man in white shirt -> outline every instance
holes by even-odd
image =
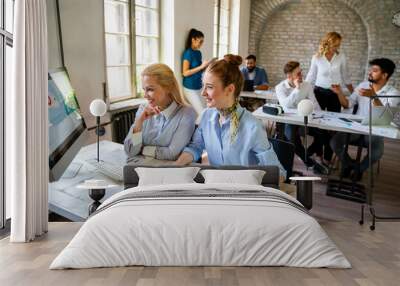
[[[291,61],[284,66],[284,72],[287,78],[278,84],[275,88],[279,102],[285,111],[292,109],[296,109],[299,102],[304,99],[310,99],[314,105],[314,110],[321,110],[321,109],[315,97],[311,84],[303,81],[303,77],[299,62]],[[299,137],[304,134],[304,129],[294,125],[286,124],[285,129],[285,137],[295,144],[295,153],[304,161],[307,166],[314,166],[315,171],[322,173],[327,173],[328,170],[321,165],[309,157],[315,153],[320,156],[322,156],[322,151],[323,145],[329,145],[329,139],[327,136],[327,132],[316,128],[309,128],[309,135],[314,137],[313,143],[307,148],[307,160],[305,160],[305,150]]]
[[[378,58],[369,62],[370,66],[368,76],[368,80],[359,84],[349,98],[345,96],[339,86],[333,88],[339,99],[342,106],[346,108],[350,108],[358,104],[358,108],[356,114],[367,117],[369,116],[369,107],[370,97],[377,95],[400,95],[400,92],[394,87],[389,85],[388,81],[395,70],[395,66],[394,62],[386,58]],[[331,147],[342,161],[343,169],[342,171],[344,176],[348,176],[353,168],[353,179],[360,180],[364,171],[368,169],[369,165],[368,155],[364,157],[359,167],[355,168],[354,164],[348,154],[344,152],[347,139],[347,133],[338,133],[331,139]],[[384,141],[382,137],[373,136],[371,141],[372,147],[372,163],[376,162],[382,157],[384,149]],[[379,106],[388,105],[392,107],[400,107],[400,98],[375,98],[372,102],[374,106]],[[369,147],[369,140],[368,136],[359,135],[355,134],[351,134],[349,141],[350,145],[361,140],[364,147]]]
[[[311,84],[303,81],[303,77],[299,62],[291,61],[286,64],[284,68],[284,72],[287,78],[281,82],[276,86],[276,94],[278,98],[280,104],[284,109],[285,111],[289,109],[296,109],[299,102],[304,99],[309,99],[313,102],[314,106],[314,110],[321,110],[321,109],[315,97]]]

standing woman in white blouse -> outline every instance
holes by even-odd
[[[306,81],[314,85],[314,92],[317,100],[322,110],[326,110],[336,112],[341,112],[341,105],[339,101],[338,96],[331,88],[339,85],[343,87],[346,86],[350,93],[350,94],[354,91],[348,73],[346,59],[345,55],[339,51],[342,39],[341,35],[336,32],[329,32],[321,40],[317,54],[312,57],[310,69],[306,77]]]

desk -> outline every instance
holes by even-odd
[[[49,183],[49,190],[48,194],[49,200],[49,210],[54,212],[73,221],[84,221],[88,216],[88,207],[93,201],[88,195],[87,191],[83,191],[77,187],[86,180],[91,179],[95,179],[104,180],[112,185],[117,185],[117,187],[108,189],[103,200],[106,199],[114,194],[123,190],[123,182],[115,181],[108,177],[96,171],[97,170],[85,161],[91,159],[95,159],[97,155],[97,144],[95,143],[84,147],[80,150],[62,177],[56,182]],[[100,142],[100,159],[113,164],[122,166],[126,165],[127,156],[124,151],[124,145],[104,140]],[[162,161],[151,158],[147,158],[143,156],[137,156],[137,161],[141,163],[157,165],[164,164],[169,161]],[[69,176],[73,169],[77,169],[77,165],[79,169],[75,176]]]
[[[277,102],[278,100],[274,91],[270,90],[261,90],[259,91],[255,91],[251,92],[247,91],[243,91],[240,93],[240,97],[245,98],[250,98],[263,99],[269,102]]]
[[[315,112],[309,117],[308,126],[328,130],[367,135],[369,134],[369,125],[362,125],[357,122],[353,122],[349,123],[339,119],[340,118],[346,118],[350,120],[358,120],[363,119],[359,116],[346,113],[336,113],[324,111],[318,111],[320,112]],[[267,114],[262,111],[262,106],[252,113],[252,114],[262,121],[271,121],[291,124],[303,126],[304,124],[304,117],[297,115],[297,110],[289,110],[282,115],[273,115]],[[394,126],[372,126],[372,135],[377,136],[395,139],[400,139],[400,129]],[[339,188],[339,193],[341,188],[345,188],[341,182]],[[350,184],[351,192],[353,191],[354,185]],[[362,209],[362,222],[363,220],[363,207]],[[334,184],[334,180],[329,181]],[[336,193],[335,189],[332,193]],[[372,179],[372,174],[369,175]],[[328,188],[330,183],[328,181]]]
[[[350,123],[341,120],[338,118],[344,118],[352,120],[361,120],[363,117],[346,113],[337,113],[325,111],[315,111],[309,118],[308,127],[314,127],[322,129],[350,133],[368,135],[369,131],[369,125],[362,125],[359,123],[354,121]],[[264,113],[261,107],[252,113],[254,116],[263,121],[271,121],[296,125],[304,126],[304,118],[298,115],[296,110],[289,110],[281,115],[272,115]],[[372,126],[372,135],[395,139],[400,139],[400,129],[394,126]]]
[[[242,91],[240,94],[239,101],[241,106],[252,112],[261,106],[266,103],[278,103],[278,100],[274,91],[269,90],[263,91],[265,90],[258,90],[252,92],[246,91]]]

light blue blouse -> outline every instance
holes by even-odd
[[[239,106],[238,111],[240,120],[237,135],[235,141],[231,143],[230,134],[230,126],[231,120],[229,117],[221,126],[219,122],[219,114],[216,108],[209,108],[204,111],[199,127],[196,129],[191,142],[183,151],[192,154],[194,161],[198,161],[202,154],[203,150],[207,151],[209,161],[211,165],[240,165],[244,166],[259,165],[275,165],[280,167],[281,175],[286,176],[286,172],[280,163],[272,146],[268,140],[267,134],[260,121],[253,116],[250,112]]]
[[[125,139],[124,144],[125,150],[129,157],[137,155],[141,152],[142,146],[155,146],[155,158],[162,160],[176,160],[186,145],[189,143],[195,128],[195,122],[197,115],[193,108],[186,106],[178,106],[174,101],[168,108],[159,114],[144,121],[142,129],[142,145],[134,145],[131,139],[131,134],[135,125],[137,117],[139,118],[146,105],[141,105],[138,110],[135,117],[135,122],[131,127],[128,134]]]

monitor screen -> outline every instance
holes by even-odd
[[[66,155],[81,135],[86,130],[86,126],[84,120],[80,114],[79,105],[73,89],[70,83],[68,75],[64,68],[49,71],[48,82],[48,109],[49,131],[49,161],[50,173]],[[50,174],[50,176],[56,179],[62,175],[58,169],[57,174]],[[63,168],[64,170],[73,158],[74,157],[68,159],[68,164],[63,164]]]
[[[254,91],[254,81],[252,80],[244,80],[243,91]]]

